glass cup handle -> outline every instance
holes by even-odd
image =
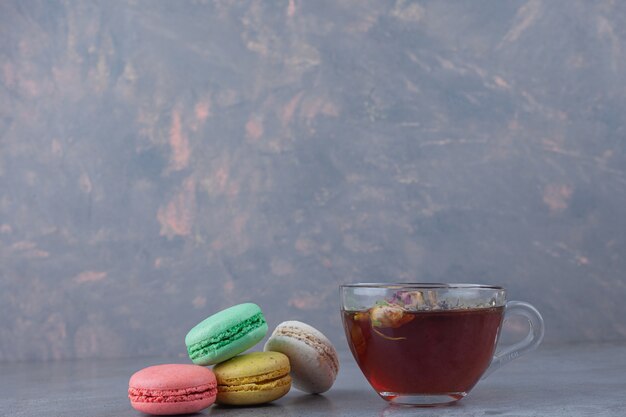
[[[541,315],[535,307],[528,303],[517,301],[508,301],[505,307],[504,322],[510,317],[516,315],[526,318],[529,324],[529,332],[523,340],[505,348],[495,354],[489,367],[483,375],[483,379],[505,364],[535,349],[542,341],[544,334],[544,323]]]

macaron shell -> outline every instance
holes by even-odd
[[[258,382],[264,375],[271,374],[273,379],[276,373],[288,374],[290,370],[290,364],[287,356],[278,352],[265,352],[254,352],[237,356],[225,362],[220,363],[213,368],[218,385],[230,384],[241,378],[248,380],[254,379]],[[256,380],[254,377],[260,377]]]
[[[129,387],[140,389],[167,390],[183,389],[193,387],[209,384],[216,384],[216,379],[214,374],[209,368],[188,364],[163,364],[144,368],[134,373],[129,380]]]
[[[157,403],[135,402],[131,401],[131,406],[136,410],[147,414],[158,415],[172,415],[196,413],[209,407],[215,402],[216,398],[215,396],[205,399],[185,402],[163,403]]]
[[[292,383],[295,388],[308,393],[323,393],[331,388],[336,378],[339,366],[336,352],[330,341],[318,330],[304,323],[293,321],[289,321],[279,324],[265,345],[264,350],[280,352],[288,356],[291,366]],[[280,333],[288,329],[289,335]]]

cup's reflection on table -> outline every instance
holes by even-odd
[[[492,371],[504,363],[537,346],[543,335],[543,326],[540,314],[527,303],[511,302],[510,314],[520,314],[530,321],[530,333],[526,339],[494,356],[499,335],[507,307],[505,290],[501,287],[464,284],[353,284],[341,286],[343,323],[350,348],[361,370],[371,385],[382,398],[396,404],[430,406],[452,403],[464,397],[488,370]]]

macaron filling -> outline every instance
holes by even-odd
[[[236,325],[214,337],[206,339],[187,347],[189,357],[193,360],[206,355],[219,349],[231,343],[235,340],[239,339],[256,329],[266,324],[262,312],[260,312],[242,321]]]
[[[322,342],[312,335],[305,334],[298,328],[286,326],[280,326],[274,332],[273,336],[284,336],[293,338],[303,342],[304,343],[313,348],[326,358],[328,363],[336,374],[338,371],[339,365],[333,349]]]
[[[128,392],[129,399],[133,402],[154,403],[165,403],[184,402],[208,399],[217,395],[217,387],[214,382],[213,384],[207,384],[194,387],[166,390],[168,389],[159,389],[135,388],[129,387]]]
[[[283,371],[277,371],[263,376],[234,378],[229,380],[223,384],[218,385],[218,390],[220,393],[227,392],[252,391],[262,391],[269,390],[288,385],[291,383],[291,377]],[[279,376],[272,376],[276,374]]]

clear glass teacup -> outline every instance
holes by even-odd
[[[431,406],[452,403],[464,397],[478,381],[504,364],[537,347],[543,338],[544,326],[540,313],[530,304],[517,301],[507,301],[504,287],[471,284],[373,283],[340,285],[341,307],[344,327],[350,348],[361,370],[371,385],[382,398],[393,403],[406,405]],[[520,315],[529,322],[529,333],[522,341],[496,351],[502,322],[513,315]]]

